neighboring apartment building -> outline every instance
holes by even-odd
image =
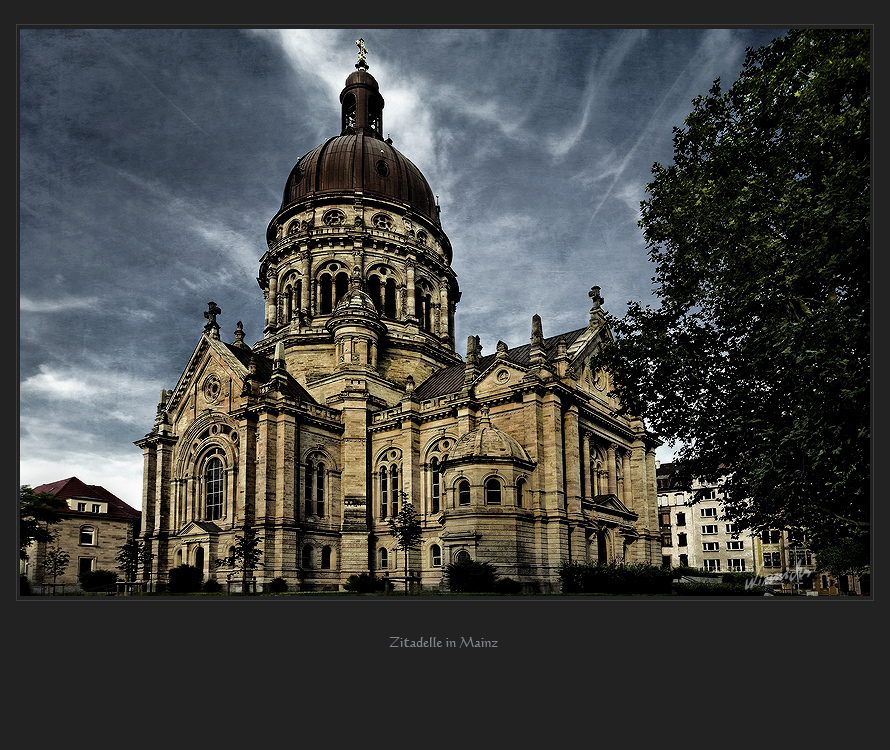
[[[845,575],[839,581],[829,574],[816,571],[815,556],[806,544],[806,539],[796,543],[787,531],[767,530],[760,533],[740,533],[734,525],[723,518],[722,489],[725,477],[712,484],[704,484],[697,480],[688,486],[679,482],[673,463],[657,463],[656,473],[660,532],[662,537],[662,565],[671,567],[684,566],[715,572],[745,571],[770,581],[785,594],[836,595],[863,592],[863,582],[867,593],[868,577],[861,581]],[[703,491],[703,498],[691,506],[691,501],[699,490]]]
[[[723,478],[712,484],[704,484],[696,480],[689,486],[682,485],[678,480],[672,463],[658,463],[656,473],[660,532],[662,536],[662,564],[671,567],[686,566],[714,572],[755,571],[754,546],[751,534],[740,534],[735,525],[723,518],[722,497]],[[698,491],[703,493],[703,498],[694,505],[689,505]]]
[[[23,566],[23,571],[36,594],[43,591],[42,585],[55,584],[62,593],[78,588],[79,573],[98,569],[117,570],[119,548],[138,533],[141,513],[101,486],[87,485],[75,477],[72,477],[33,488],[36,493],[50,493],[66,501],[69,509],[62,513],[62,521],[49,527],[57,538],[51,543],[34,543],[27,550],[28,557]],[[54,580],[46,573],[44,562],[47,551],[57,546],[69,553],[69,563],[64,573]]]

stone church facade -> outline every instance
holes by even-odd
[[[240,321],[231,344],[220,340],[219,307],[209,302],[206,327],[177,385],[161,393],[154,428],[136,444],[144,451],[142,537],[154,556],[148,579],[164,584],[169,569],[185,562],[224,582],[234,571],[212,565],[229,554],[238,535],[261,537],[262,565],[254,572],[258,585],[283,577],[291,590],[335,590],[355,573],[400,574],[406,565],[386,522],[408,501],[417,509],[423,529],[422,548],[410,552],[407,566],[426,588],[439,588],[446,564],[466,557],[492,563],[500,575],[520,582],[526,591],[559,592],[558,569],[562,560],[622,560],[660,564],[654,451],[657,445],[639,420],[616,417],[603,373],[591,372],[588,359],[609,338],[597,286],[587,321],[578,329],[545,338],[540,318],[533,316],[527,345],[483,355],[477,337],[469,337],[464,359],[455,352],[455,311],[461,294],[434,195],[420,171],[383,136],[383,99],[360,46],[359,61],[341,93],[341,132],[300,158],[287,179],[281,208],[271,220],[257,278],[266,305],[263,339],[249,347]]]

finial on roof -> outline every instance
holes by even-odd
[[[603,313],[601,306],[605,300],[600,294],[600,286],[593,286],[589,293],[593,303],[590,313],[590,323],[591,325],[599,322],[604,319]]]
[[[204,330],[211,338],[219,339],[219,326],[216,321],[216,316],[221,314],[221,310],[214,301],[208,302],[208,311],[204,312],[204,317],[208,319],[208,323],[205,325]]]
[[[367,49],[366,49],[363,38],[361,38],[354,43],[359,48],[358,61],[355,66],[358,69],[363,69],[367,70],[368,66],[366,60]]]
[[[232,346],[237,346],[240,348],[249,348],[247,344],[244,341],[245,333],[244,333],[242,321],[238,321],[237,326],[235,334],[236,339]]]

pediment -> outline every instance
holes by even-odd
[[[247,369],[229,349],[224,343],[203,334],[169,399],[167,410],[175,419],[190,401],[189,397],[193,396],[198,402],[195,406],[198,411],[209,408],[216,408],[231,397],[241,393],[247,374]]]
[[[205,521],[193,521],[186,524],[186,526],[179,532],[178,536],[182,537],[191,536],[200,536],[217,535],[221,530],[217,525],[211,522]]]
[[[519,383],[527,375],[528,369],[501,357],[493,361],[477,378],[474,385],[476,394],[496,391]]]
[[[625,506],[616,495],[612,494],[594,496],[593,501],[594,505],[597,512],[601,512],[635,517],[637,514]]]

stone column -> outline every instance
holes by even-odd
[[[300,310],[304,320],[309,317],[312,293],[312,287],[310,271],[310,256],[307,249],[302,249],[300,256],[300,269],[302,280],[301,291]]]
[[[630,451],[626,449],[622,452],[623,476],[623,493],[622,502],[631,510],[635,510],[635,500],[632,487],[631,464]]]
[[[581,441],[581,456],[583,476],[583,494],[581,498],[591,500],[595,494],[591,481],[591,469],[590,446],[591,433],[588,431],[584,431]]]
[[[277,325],[277,308],[278,302],[277,279],[277,271],[270,269],[269,273],[268,294],[266,302],[267,311],[266,315],[267,319],[267,328],[274,329]]]
[[[564,441],[566,502],[569,513],[580,514],[581,510],[581,476],[578,415],[577,406],[572,406],[566,409],[564,416]]]
[[[617,479],[616,456],[615,450],[617,446],[613,443],[609,443],[606,453],[608,484],[608,494],[618,495]]]
[[[416,318],[416,299],[415,276],[415,264],[409,261],[406,265],[407,291],[407,297],[406,301],[407,309],[407,317],[411,319]]]

